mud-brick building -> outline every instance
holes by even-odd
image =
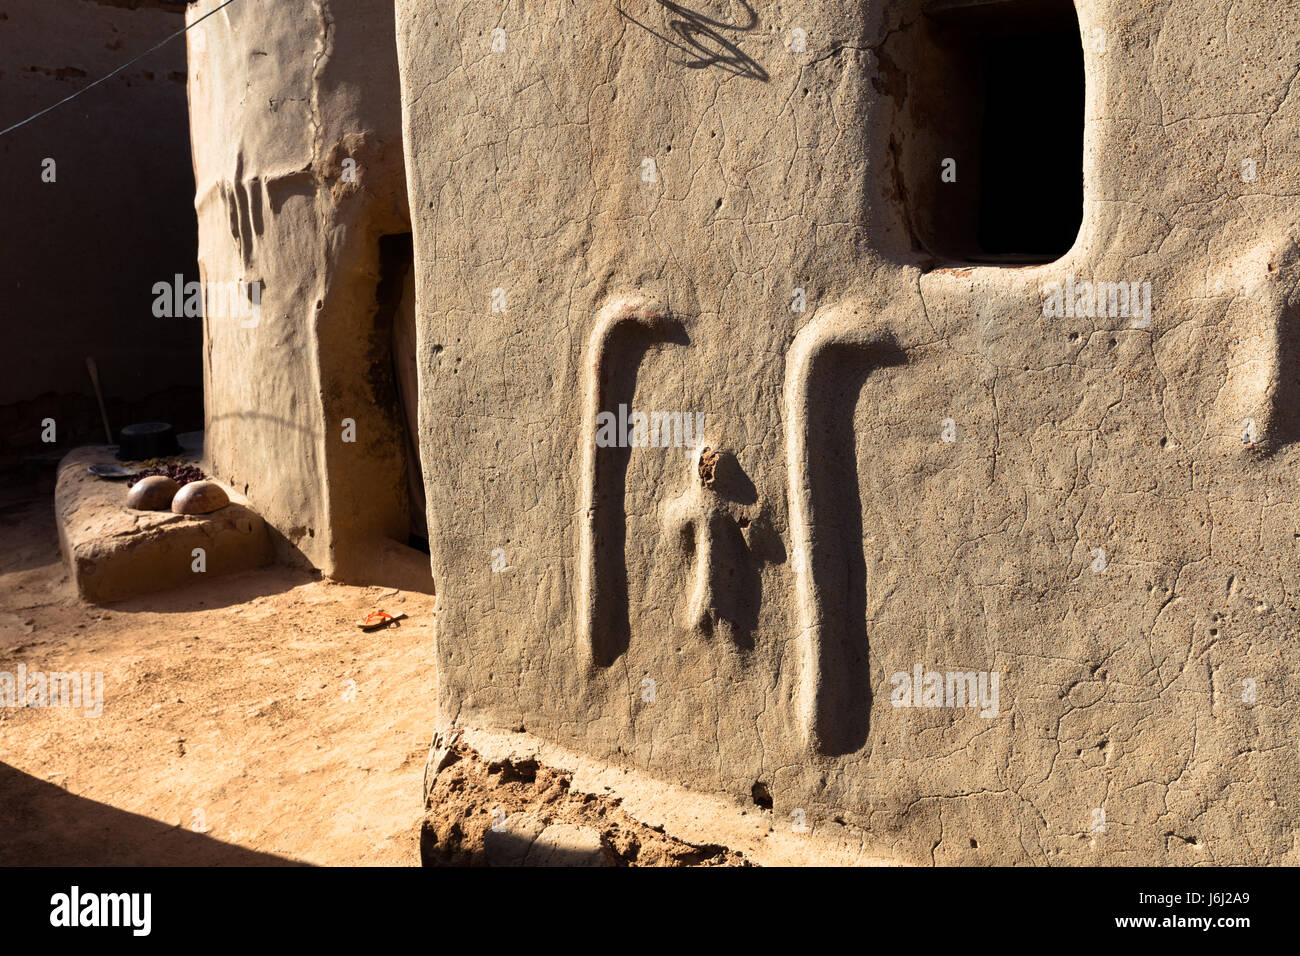
[[[204,286],[256,289],[258,315],[208,315],[204,321],[204,386],[206,405],[206,458],[213,475],[247,496],[272,527],[281,560],[309,563],[340,579],[432,588],[424,539],[422,489],[414,447],[416,410],[412,249],[403,160],[400,101],[392,5],[381,0],[312,3],[292,12],[278,5],[235,3],[208,17],[219,3],[206,0],[189,8],[189,82],[201,270]]]
[[[254,329],[206,323],[208,458],[281,532],[284,549],[343,577],[373,575],[424,514],[438,604],[439,719],[477,747],[512,747],[575,766],[616,768],[684,799],[628,794],[672,833],[712,829],[756,854],[945,863],[1297,863],[1297,562],[1297,255],[1300,14],[1293,5],[1141,0],[824,0],[793,8],[730,2],[396,2],[312,4],[304,16],[234,4],[191,40],[190,86],[204,278],[261,282],[263,318]],[[699,443],[597,442],[598,423],[622,412],[702,416]]]

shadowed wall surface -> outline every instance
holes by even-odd
[[[133,421],[162,418],[184,430],[201,427],[201,323],[196,319],[155,317],[153,286],[178,274],[196,280],[196,227],[192,208],[193,172],[189,151],[184,42],[178,39],[69,103],[0,138],[0,203],[4,210],[0,284],[5,347],[0,352],[0,465],[31,451],[66,450],[84,441],[104,442],[103,428],[84,360],[95,358],[114,431]],[[82,0],[6,0],[0,11],[0,129],[54,104],[131,59],[183,26],[184,3]],[[41,420],[56,419],[58,443],[41,443]],[[44,181],[45,159],[53,159],[53,182]]]

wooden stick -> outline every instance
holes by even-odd
[[[100,385],[96,363],[92,357],[86,357],[85,361],[92,383],[101,413],[101,417],[106,437],[106,443],[110,445],[114,444],[105,404]]]

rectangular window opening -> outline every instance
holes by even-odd
[[[1083,205],[1083,139],[1085,87],[1082,38],[1072,0],[936,0],[926,6],[927,34],[934,44],[933,75],[920,81],[930,86],[930,102],[942,103],[954,111],[930,142],[939,155],[921,164],[928,175],[939,179],[938,187],[917,190],[914,195],[933,198],[931,215],[912,209],[910,217],[918,226],[919,240],[941,259],[1007,265],[1043,263],[1058,259],[1072,247],[1081,226]],[[949,180],[942,178],[944,158],[956,161]]]

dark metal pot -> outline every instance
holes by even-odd
[[[159,422],[146,422],[126,426],[120,431],[119,446],[116,458],[122,461],[139,461],[154,458],[172,456],[180,453],[180,447],[173,428],[170,424]]]

